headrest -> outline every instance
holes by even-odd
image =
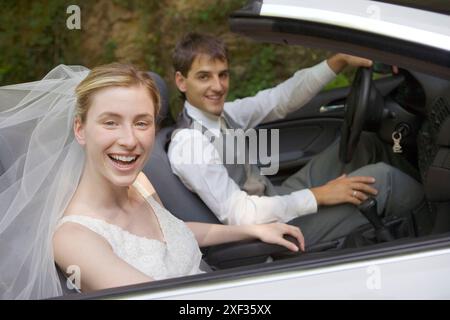
[[[169,116],[170,118],[169,105],[169,92],[165,81],[161,76],[154,72],[150,71],[149,74],[153,79],[155,81],[159,91],[161,99],[161,108],[157,119],[157,123],[159,124]]]

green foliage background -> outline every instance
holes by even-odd
[[[222,37],[229,46],[231,58],[231,84],[229,100],[255,94],[259,90],[273,86],[290,76],[298,69],[310,66],[327,57],[330,53],[301,47],[256,43],[235,34],[230,33],[227,20],[230,13],[244,5],[247,0],[97,0],[0,0],[0,85],[38,80],[58,64],[79,64],[91,68],[97,65],[116,61],[133,63],[142,68],[155,71],[162,75],[170,85],[172,114],[176,114],[181,107],[177,92],[172,82],[171,52],[179,36],[188,31],[208,32]],[[81,30],[69,30],[66,26],[66,19],[70,16],[66,12],[67,6],[77,4],[81,9]],[[330,88],[347,84],[350,74],[342,74],[326,88]]]

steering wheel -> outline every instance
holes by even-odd
[[[341,128],[341,136],[339,152],[339,158],[341,162],[346,163],[350,162],[359,141],[360,136],[363,129],[374,129],[380,122],[381,116],[383,109],[383,97],[373,84],[372,77],[372,68],[359,67],[357,71],[345,104],[345,115],[343,124]]]

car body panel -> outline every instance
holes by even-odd
[[[450,263],[450,248],[426,253],[413,254],[391,258],[347,264],[309,270],[286,272],[258,277],[208,284],[199,288],[193,288],[143,295],[144,299],[231,299],[343,299],[446,299],[450,298],[448,270]]]
[[[355,13],[352,5],[343,5],[332,0],[316,1],[301,0],[297,1],[283,0],[285,1],[254,1],[241,10],[237,11],[230,16],[230,27],[233,32],[242,34],[257,41],[296,45],[300,45],[356,55],[405,68],[438,76],[450,80],[450,50],[449,46],[450,26],[450,19],[448,15],[373,1],[359,0],[351,0],[359,4]],[[398,26],[404,20],[416,20],[421,23],[412,24],[408,21],[406,29],[393,35]],[[418,28],[427,32],[419,39],[413,31]],[[293,10],[292,6],[306,7],[310,6],[305,12]],[[317,16],[313,17],[313,13],[326,13],[325,17]],[[440,21],[439,25],[430,26],[434,21]],[[427,40],[421,43],[423,37],[435,40]],[[335,16],[329,8],[337,11]],[[414,19],[422,14],[426,17]],[[294,12],[299,16],[294,19]],[[380,14],[379,20],[376,11]],[[445,40],[445,44],[440,43]]]
[[[392,4],[373,1],[347,0],[344,7],[341,2],[331,1],[300,0],[265,0],[261,8],[260,17],[294,18],[298,20],[311,21],[318,23],[329,24],[345,28],[352,29],[398,39],[450,51],[450,17],[446,15],[413,8],[407,8]]]
[[[240,267],[233,270],[222,270],[211,273],[165,280],[150,283],[100,291],[95,293],[72,296],[77,299],[184,299],[219,299],[223,300],[256,299],[261,300],[270,299],[450,299],[450,280],[447,276],[450,262],[450,239],[447,233],[447,239],[431,239],[422,244],[410,244],[400,245],[390,251],[386,248],[379,248],[370,253],[359,250],[338,255],[325,257],[285,261],[285,265],[279,261],[254,267]]]

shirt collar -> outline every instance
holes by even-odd
[[[216,135],[220,134],[221,120],[221,116],[217,116],[203,111],[193,106],[186,100],[184,106],[186,109],[188,115],[192,118],[197,121],[207,129],[214,133]]]

